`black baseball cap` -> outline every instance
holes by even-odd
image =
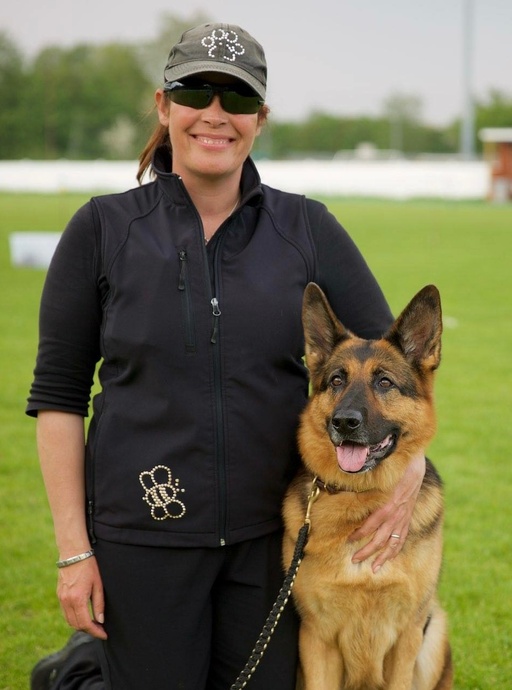
[[[218,72],[238,78],[247,84],[265,101],[266,91],[267,69],[263,47],[247,32],[237,25],[218,23],[207,23],[184,32],[179,42],[171,49],[165,69],[164,76],[166,82],[178,81],[183,78],[204,72]]]

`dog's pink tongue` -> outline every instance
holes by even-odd
[[[347,443],[345,443],[336,447],[337,460],[340,468],[345,471],[350,472],[355,472],[360,470],[363,466],[366,460],[368,452],[368,448],[365,446]]]

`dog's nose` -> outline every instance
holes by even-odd
[[[363,421],[363,415],[357,410],[338,410],[333,416],[331,421],[333,426],[336,430],[341,432],[346,431],[353,431],[359,428]]]

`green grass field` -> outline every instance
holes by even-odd
[[[512,206],[494,206],[483,203],[393,202],[370,200],[328,200],[329,207],[352,234],[381,283],[396,314],[419,289],[432,281],[442,293],[445,322],[442,363],[437,382],[438,434],[429,452],[445,480],[447,507],[445,534],[445,558],[440,595],[449,615],[458,690],[511,690],[512,676],[512,464],[509,459],[512,437],[509,415],[512,408],[511,350],[512,346]],[[36,345],[38,300],[44,277],[44,271],[10,267],[8,236],[14,230],[62,230],[69,216],[88,196],[0,194],[0,367],[1,375],[0,398],[0,690],[26,690],[31,667],[40,657],[62,646],[70,632],[61,618],[55,597],[56,567],[52,528],[35,452],[34,421],[24,416],[24,404],[31,380]]]

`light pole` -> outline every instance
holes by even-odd
[[[470,160],[474,158],[475,154],[474,131],[474,104],[472,90],[472,69],[473,47],[473,0],[463,0],[463,107],[463,111],[460,142],[460,152],[463,159]]]

